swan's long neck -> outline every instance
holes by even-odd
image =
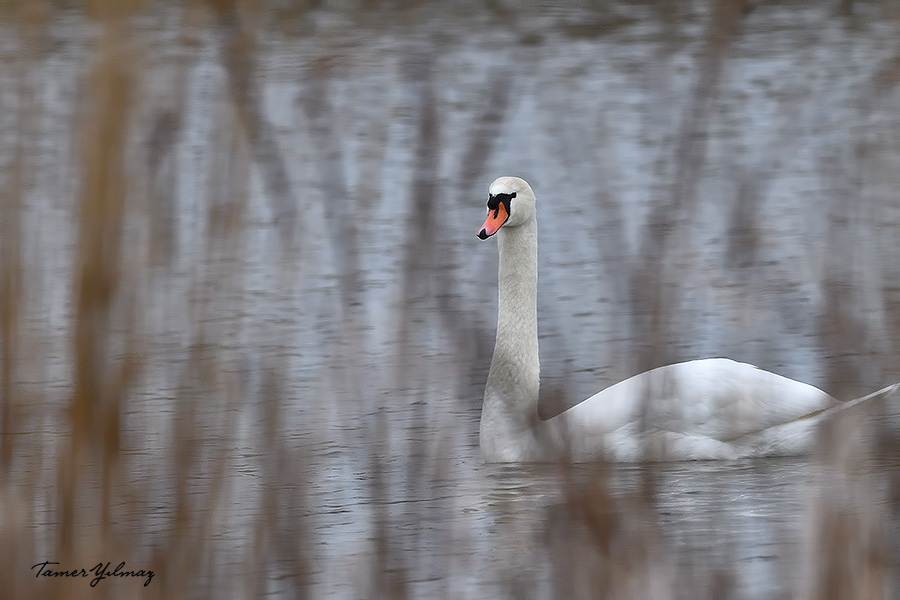
[[[496,343],[486,386],[480,433],[483,451],[488,459],[522,459],[536,450],[535,428],[539,421],[537,411],[539,384],[539,364],[537,322],[537,223],[533,218],[517,227],[502,227],[498,233],[499,261],[499,301]]]

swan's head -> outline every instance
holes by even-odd
[[[491,185],[489,189],[489,198],[487,203],[488,215],[478,234],[478,238],[485,239],[495,234],[503,226],[512,227],[520,225],[535,217],[535,196],[529,184],[519,177],[499,177]]]

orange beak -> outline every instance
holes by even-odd
[[[495,234],[504,223],[505,223],[509,216],[503,203],[499,203],[497,208],[489,213],[477,236],[483,240]]]

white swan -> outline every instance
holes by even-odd
[[[480,430],[480,445],[486,461],[497,462],[554,460],[566,456],[578,462],[602,457],[617,461],[632,461],[647,458],[669,460],[728,459],[750,456],[801,454],[811,449],[817,424],[823,417],[851,403],[840,403],[816,387],[724,358],[705,359],[669,365],[640,374],[605,389],[546,422],[538,417],[539,368],[537,322],[537,233],[535,197],[530,185],[518,177],[499,177],[489,186],[488,215],[477,237],[485,240],[498,232],[499,264],[499,303],[496,342],[485,391]],[[898,386],[890,386],[865,398],[895,391]]]

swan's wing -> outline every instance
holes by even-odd
[[[649,412],[659,417],[655,420],[662,426],[676,431],[678,426],[725,441],[814,415],[836,404],[836,400],[816,387],[763,370],[751,365],[724,359],[709,359],[672,365],[658,370],[662,378],[658,396],[654,397]]]
[[[819,388],[762,370],[754,366],[725,359],[706,359],[669,365],[632,377],[594,395],[561,415],[573,449],[588,455],[602,445],[618,459],[625,459],[633,453],[640,454],[644,433],[665,435],[669,449],[690,458],[718,458],[737,453],[740,438],[816,414],[834,405],[836,401]]]

